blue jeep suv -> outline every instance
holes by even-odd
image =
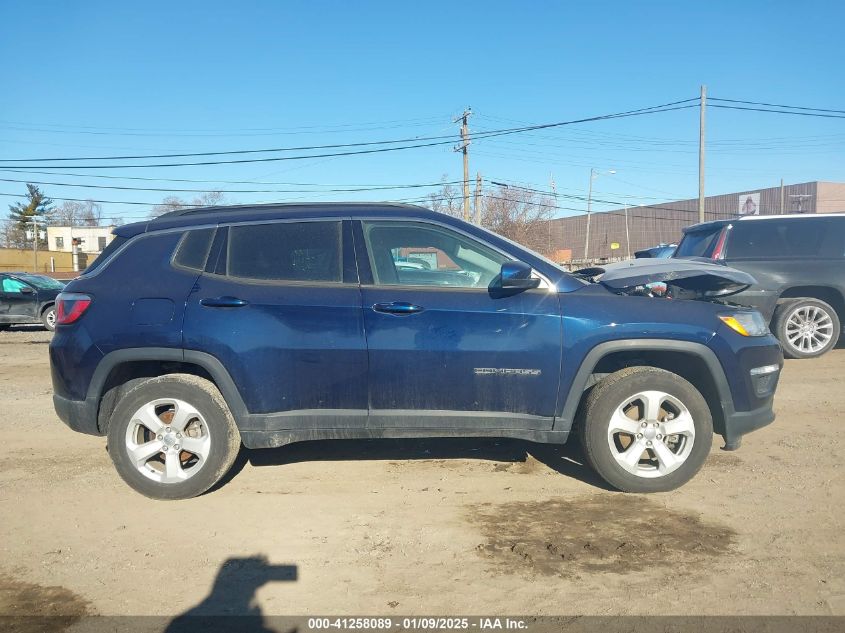
[[[586,282],[509,240],[453,217],[409,205],[341,203],[208,208],[170,213],[150,221],[122,226],[102,256],[57,298],[57,327],[50,348],[55,409],[72,430],[107,437],[109,453],[119,474],[135,490],[157,499],[191,498],[208,490],[226,474],[241,447],[276,447],[305,439],[494,436],[560,444],[577,433],[588,462],[612,487],[631,492],[667,491],[685,483],[699,470],[710,450],[714,431],[723,436],[728,450],[737,448],[743,434],[773,421],[772,400],[783,361],[780,347],[757,312],[686,289],[692,300],[639,296],[635,289]]]

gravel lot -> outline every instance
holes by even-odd
[[[84,613],[177,615],[185,612],[319,614],[845,614],[845,485],[842,462],[845,415],[845,348],[813,361],[788,361],[776,400],[777,422],[747,437],[740,452],[721,452],[718,439],[701,474],[679,491],[649,496],[626,495],[606,490],[581,463],[578,445],[558,448],[506,440],[343,441],[302,443],[273,450],[242,452],[234,472],[220,489],[188,502],[155,502],[133,492],[118,479],[105,450],[105,439],[73,433],[57,419],[52,408],[46,331],[19,328],[0,333],[0,445],[0,614],[56,613],[71,616]]]

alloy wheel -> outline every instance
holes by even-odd
[[[612,456],[624,470],[639,477],[650,478],[662,477],[678,469],[689,458],[695,439],[695,425],[691,414],[682,402],[670,394],[660,391],[643,391],[628,398],[617,407],[608,425],[607,438]]]

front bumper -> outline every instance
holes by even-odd
[[[73,430],[79,432],[99,436],[103,435],[98,428],[97,421],[97,417],[98,411],[97,402],[92,400],[85,400],[81,401],[73,400],[54,394],[53,397],[54,408],[59,418],[69,427]]]
[[[775,420],[771,398],[767,405],[750,411],[726,413],[725,420],[725,427],[722,436],[725,442],[723,450],[730,451],[740,449],[742,436],[767,425]]]

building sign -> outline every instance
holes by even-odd
[[[620,248],[620,244],[617,242],[612,242],[610,245],[610,249],[612,250],[616,250]]]
[[[759,191],[754,193],[750,193],[740,194],[738,197],[738,215],[760,215],[760,195]]]

